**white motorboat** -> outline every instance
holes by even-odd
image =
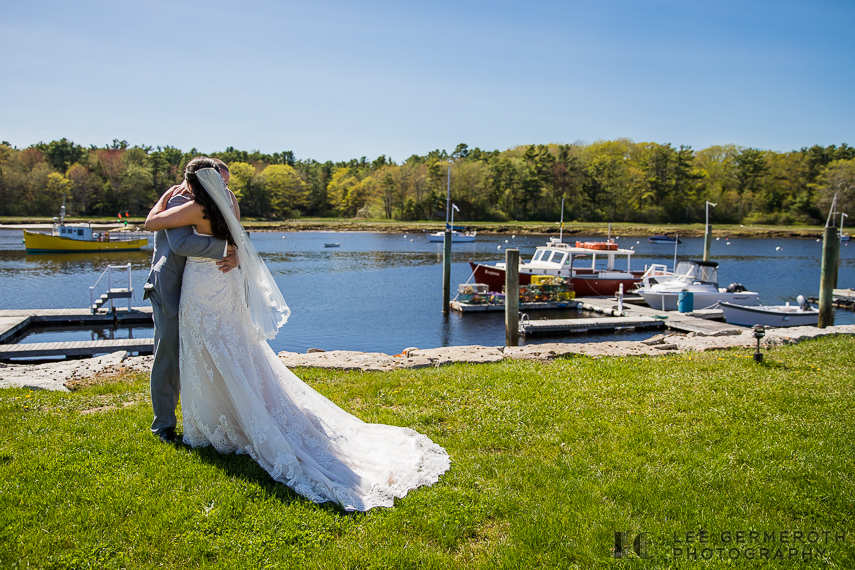
[[[473,231],[469,232],[459,232],[455,230],[451,231],[452,242],[473,242],[476,238],[477,232]],[[444,231],[443,231],[432,233],[427,235],[430,242],[444,242]]]
[[[692,293],[693,302],[690,310],[698,310],[708,308],[722,301],[738,305],[759,305],[759,293],[747,291],[740,283],[734,283],[726,288],[718,288],[718,262],[691,261],[680,263],[672,275],[650,275],[635,292],[643,297],[648,305],[657,310],[674,311],[678,310],[678,302],[683,292]]]
[[[775,327],[816,326],[818,321],[818,309],[811,306],[802,295],[797,298],[798,306],[791,306],[789,302],[785,305],[771,306],[746,306],[738,305],[724,301],[718,304],[722,310],[726,321],[730,324],[748,326],[761,325]]]

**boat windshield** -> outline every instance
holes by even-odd
[[[697,279],[702,282],[709,283],[718,284],[717,267],[709,266],[698,266],[698,272]]]
[[[697,265],[691,262],[685,261],[680,261],[677,265],[674,273],[676,275],[694,278],[697,274]]]

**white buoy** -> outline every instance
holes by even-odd
[[[505,240],[504,243],[508,243],[509,241],[510,240]]]
[[[640,244],[640,241],[637,241],[636,244]]]
[[[512,235],[512,239],[515,239],[516,236],[514,235]]]
[[[717,236],[716,241],[719,241],[720,239],[720,237],[718,237]]]
[[[411,238],[410,241],[411,242],[415,241]]]
[[[286,236],[282,236],[282,239],[286,239]]]
[[[631,246],[630,249],[633,250],[634,250],[634,246]]]
[[[726,242],[726,245],[729,245],[727,246],[731,245],[731,242],[727,241],[729,242]]]
[[[777,248],[776,246],[776,251],[780,251],[782,249],[779,245]]]
[[[817,243],[821,242],[821,239],[816,239],[816,242],[819,242]]]
[[[498,245],[497,248],[498,249],[500,250],[502,246],[500,245]]]

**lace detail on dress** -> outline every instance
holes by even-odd
[[[334,501],[347,510],[366,510],[380,506],[387,507],[416,487],[433,484],[451,465],[446,451],[427,437],[407,428],[366,423],[342,410],[291,373],[255,330],[246,305],[240,270],[220,273],[214,260],[188,257],[184,275],[179,314],[180,346],[179,362],[183,391],[181,400],[184,420],[184,442],[194,447],[212,445],[218,452],[248,454],[275,479],[314,502]]]

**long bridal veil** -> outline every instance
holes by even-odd
[[[263,339],[269,340],[275,337],[280,327],[285,324],[290,315],[290,310],[285,301],[268,268],[259,255],[244,229],[233,212],[231,198],[220,173],[211,167],[196,171],[197,177],[222,213],[238,249],[238,257],[242,274],[247,303],[255,330]]]

